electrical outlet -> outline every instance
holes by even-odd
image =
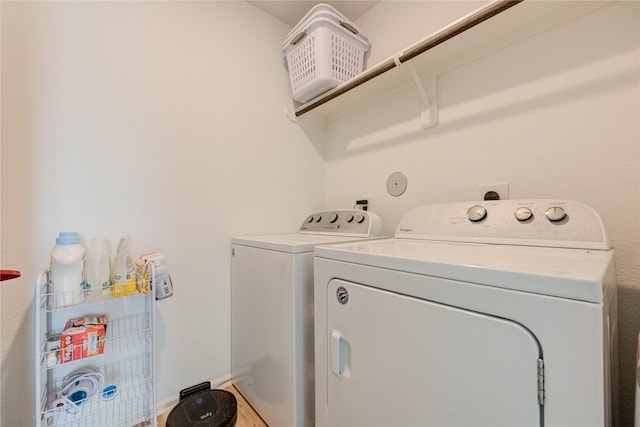
[[[485,200],[485,196],[490,192],[494,192],[498,194],[500,200],[504,200],[509,199],[509,183],[501,183],[499,184],[485,184],[479,186],[479,200]]]

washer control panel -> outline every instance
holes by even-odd
[[[371,237],[382,236],[382,228],[380,218],[375,214],[367,211],[359,210],[337,210],[314,213],[308,216],[302,224],[299,230],[301,233],[316,234],[332,234],[337,233],[350,236],[356,236]]]
[[[409,211],[401,220],[396,230],[396,238],[406,238],[466,242],[475,242],[557,247],[599,249],[606,249],[610,248],[603,222],[597,212],[590,207],[581,203],[572,201],[543,199],[545,200],[506,200],[426,205]]]

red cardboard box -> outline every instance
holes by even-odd
[[[85,358],[103,354],[107,322],[105,314],[97,316],[91,316],[68,320],[60,337],[60,362],[61,364]]]

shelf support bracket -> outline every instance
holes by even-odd
[[[285,106],[284,109],[284,114],[291,123],[297,123],[298,121],[298,119],[294,112],[292,108]]]
[[[307,124],[311,126],[322,130],[326,130],[327,126],[327,122],[323,118],[315,116],[311,114],[307,114],[301,119],[295,115],[295,108],[286,106],[284,108],[284,115],[291,123],[300,125]]]
[[[413,78],[417,90],[422,102],[422,107],[420,117],[421,126],[424,130],[435,126],[438,124],[437,95],[437,74],[432,71],[427,74],[427,80],[426,87],[413,65],[409,62],[401,63],[397,56],[393,59],[399,67],[400,65],[407,67]]]

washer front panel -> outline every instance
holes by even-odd
[[[313,413],[313,383],[308,380],[304,367],[307,360],[313,360],[313,325],[304,310],[312,304],[313,253],[291,254],[233,244],[234,253],[231,263],[232,284],[231,289],[231,376],[235,386],[269,425],[291,427],[304,424],[305,416],[311,418]]]

